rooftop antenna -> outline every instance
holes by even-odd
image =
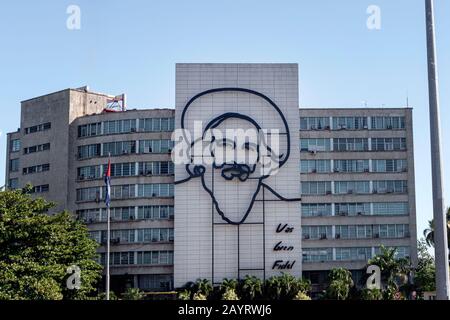
[[[407,89],[406,96],[406,107],[409,107],[409,93]]]

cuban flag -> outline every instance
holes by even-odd
[[[105,179],[106,188],[105,201],[106,206],[108,207],[110,206],[111,198],[110,199],[111,191],[111,185],[110,181],[111,177],[111,165],[110,160],[108,160],[108,164],[104,179]]]

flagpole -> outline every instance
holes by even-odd
[[[106,300],[110,300],[110,206],[109,201],[106,205],[107,209],[107,236],[106,234],[107,240],[106,261]],[[110,154],[109,152],[108,165],[108,169],[106,170],[109,170],[110,162]]]
[[[425,0],[428,66],[429,102],[431,151],[432,177],[433,210],[435,234],[435,253],[436,275],[436,292],[438,300],[449,300],[449,269],[447,235],[447,225],[446,216],[444,209],[442,167],[442,162],[440,136],[439,95],[438,86],[437,61],[436,55],[434,21],[434,7],[433,0]]]

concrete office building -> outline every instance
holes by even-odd
[[[377,253],[381,245],[398,248],[399,255],[411,257],[413,264],[417,264],[412,111],[408,108],[298,109],[298,77],[296,64],[179,64],[177,68],[176,109],[147,109],[105,112],[113,96],[91,92],[88,88],[68,89],[22,102],[20,129],[7,136],[6,184],[11,188],[19,188],[30,182],[34,187],[34,194],[58,203],[54,211],[68,209],[88,224],[91,234],[99,243],[100,261],[104,263],[106,233],[103,172],[110,153],[112,161],[112,255],[111,260],[112,290],[120,291],[129,285],[152,291],[164,291],[200,277],[219,282],[224,277],[242,277],[249,273],[265,278],[283,271],[310,278],[316,291],[322,289],[328,269],[340,266],[353,271],[356,282],[362,274],[361,269],[370,257]],[[289,159],[283,162],[278,175],[261,180],[263,184],[246,219],[234,214],[248,208],[252,189],[233,187],[216,181],[214,192],[207,194],[209,174],[203,187],[198,179],[174,185],[174,181],[189,178],[184,165],[172,165],[170,153],[173,147],[171,133],[182,124],[182,112],[188,106],[205,108],[184,117],[187,122],[199,117],[207,123],[217,116],[231,112],[246,115],[261,127],[280,128],[283,135],[290,134],[290,144],[281,141],[282,148],[290,147]],[[276,232],[279,224],[293,226],[292,236]],[[241,119],[221,119],[220,123],[238,124]],[[227,91],[210,92],[210,89],[234,88]],[[283,199],[295,200],[301,193],[301,201],[279,201]],[[217,206],[212,206],[211,194],[216,198]],[[269,101],[279,108],[277,113]]]

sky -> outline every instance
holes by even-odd
[[[431,175],[424,0],[295,0],[291,1],[239,0],[163,0],[74,0],[4,1],[0,3],[1,16],[0,23],[0,91],[2,98],[0,102],[0,177],[4,177],[6,133],[17,130],[20,122],[20,101],[63,89],[89,85],[91,90],[113,94],[127,93],[129,108],[173,107],[175,98],[175,62],[240,62],[277,63],[286,62],[299,64],[300,107],[393,107],[405,107],[407,98],[414,109],[414,137],[418,235],[422,233],[432,215]],[[450,132],[447,128],[450,116],[450,0],[435,0],[437,48],[441,99],[442,142],[445,173],[445,193],[446,205],[450,206],[450,169],[445,160],[450,156]],[[71,4],[80,7],[80,29],[67,28],[67,9]],[[367,22],[371,15],[367,13],[368,7],[374,5],[380,9],[381,29],[368,29]]]

